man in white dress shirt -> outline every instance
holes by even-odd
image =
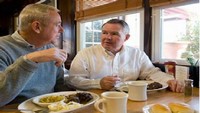
[[[182,92],[182,86],[173,78],[165,73],[161,72],[159,68],[155,68],[152,63],[144,52],[139,50],[139,49],[127,46],[124,45],[124,42],[128,40],[130,36],[129,33],[129,26],[125,21],[117,19],[112,19],[102,25],[101,45],[92,46],[84,49],[79,52],[74,59],[71,65],[69,72],[69,77],[68,79],[72,85],[79,89],[85,90],[97,88],[101,89],[110,90],[115,86],[117,81],[128,81],[140,79],[145,80],[151,80],[159,82],[163,82],[168,84],[170,89],[175,92]]]

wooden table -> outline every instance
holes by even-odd
[[[183,93],[177,93],[171,92],[167,90],[158,91],[152,92],[148,92],[148,100],[143,102],[137,102],[129,100],[128,99],[127,108],[127,113],[142,113],[142,108],[146,105],[157,103],[169,104],[167,103],[172,102],[181,102],[189,104],[192,108],[199,112],[199,88],[193,88],[193,96],[191,97],[184,97]],[[74,113],[101,113],[94,108],[93,104],[89,106],[73,112]],[[8,105],[1,108],[0,109],[0,113],[20,113],[20,112],[16,110],[9,111],[2,111],[2,109],[17,109],[18,104],[14,104],[12,105]],[[105,90],[90,90],[90,92],[96,93],[100,95]]]

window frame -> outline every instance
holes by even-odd
[[[179,6],[193,4],[197,2],[195,2],[191,3],[190,1],[189,3],[185,3],[171,4],[166,6],[154,7],[152,9],[152,62],[157,63],[157,62],[162,63],[166,62],[167,61],[174,61],[177,63],[175,64],[181,65],[185,65],[189,66],[190,64],[186,60],[172,59],[162,59],[161,56],[162,52],[161,47],[162,49],[162,42],[161,44],[162,40],[162,31],[161,27],[162,28],[160,16],[156,16],[161,14],[161,10],[165,8],[177,7]]]

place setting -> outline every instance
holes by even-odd
[[[158,89],[163,87],[163,85],[156,82],[157,83],[153,82],[148,83],[147,81],[128,81],[126,82],[122,82],[121,84],[117,84],[120,85],[117,87],[119,91],[119,92],[114,90],[101,93],[101,96],[102,98],[98,100],[94,103],[95,108],[100,112],[105,113],[127,113],[127,101],[129,100],[132,102],[142,102],[147,101],[147,87],[151,87],[151,91],[153,87]],[[103,104],[103,105],[101,108],[100,105]],[[157,86],[154,86],[155,85]]]
[[[59,92],[46,94],[34,97],[23,102],[24,103],[19,104],[18,109],[20,111],[23,113],[33,113],[31,112],[38,113],[66,113],[70,112],[83,108],[92,104],[97,100],[99,99],[99,95],[91,92],[83,91],[65,91],[63,92]]]
[[[167,88],[168,86],[169,85],[165,83],[161,83],[153,81],[138,80],[137,81],[138,83],[142,83],[143,82],[147,83],[147,92],[152,92],[162,90]],[[134,82],[136,81],[123,81],[125,82],[120,81],[118,82],[117,82],[114,88],[114,90],[121,91],[128,93],[128,86]]]
[[[191,108],[191,106],[185,103],[181,102],[170,102],[167,104],[160,103],[150,104],[143,107],[143,112],[146,113],[198,113],[198,111],[195,111],[195,110]]]

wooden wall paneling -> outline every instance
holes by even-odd
[[[126,9],[129,9],[127,10],[132,9],[139,9],[143,7],[142,4],[143,3],[142,0],[126,0]]]
[[[10,31],[10,27],[11,29],[12,27],[10,24],[12,17],[9,15],[5,15],[1,13],[0,14],[0,36],[8,35]]]
[[[61,10],[60,14],[62,19],[62,25],[64,29],[64,32],[61,38],[62,44],[63,44],[61,48],[62,48],[67,51],[68,55],[68,58],[66,62],[65,61],[65,66],[68,70],[70,67],[71,61],[72,61],[76,54],[76,34],[75,36],[76,30],[75,32],[76,28],[75,15],[75,0],[57,0],[57,5],[59,10]]]
[[[151,7],[157,6],[161,6],[170,4],[170,0],[149,0],[149,5],[150,3]]]
[[[15,25],[14,20],[17,15],[18,17],[18,15],[20,12],[27,4],[34,3],[38,2],[40,0],[2,0],[0,3],[0,36],[9,35],[7,34],[12,34],[15,30]]]

